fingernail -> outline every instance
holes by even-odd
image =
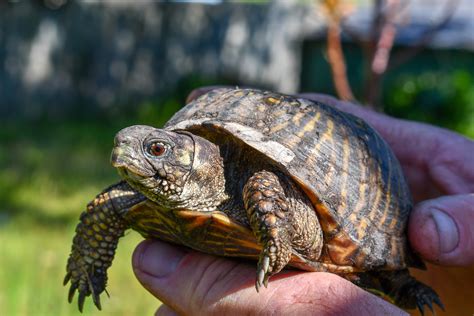
[[[186,100],[186,104],[189,103],[195,99],[208,92],[215,89],[222,88],[230,87],[231,86],[219,85],[210,85],[212,86],[208,86],[197,88],[191,91],[188,96]]]
[[[457,246],[459,242],[459,232],[457,226],[454,221],[449,215],[444,212],[437,209],[432,209],[431,212],[432,217],[435,223],[439,238],[439,248],[442,253],[448,253],[454,250]]]
[[[137,253],[134,257],[134,265],[143,272],[158,278],[166,277],[175,271],[179,263],[185,255],[186,252],[176,247],[165,243],[154,241],[146,241],[139,245],[136,251]]]
[[[157,311],[156,310],[155,316],[177,316],[178,314],[173,310],[171,308],[164,304],[162,304]]]

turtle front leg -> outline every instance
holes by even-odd
[[[254,174],[248,181],[243,189],[243,198],[250,224],[259,242],[263,247],[258,263],[256,285],[257,292],[262,285],[267,286],[269,277],[281,271],[290,261],[293,251],[297,252],[308,259],[313,260],[319,257],[322,245],[322,232],[316,214],[309,201],[294,185],[284,180],[280,181],[279,177],[274,173],[266,171],[261,171]]]
[[[70,304],[77,289],[79,293],[78,306],[82,313],[85,297],[92,295],[95,306],[101,310],[100,295],[105,289],[107,281],[107,269],[111,266],[119,238],[123,236],[128,225],[121,216],[128,208],[146,199],[142,195],[134,190],[125,182],[121,182],[106,189],[87,205],[87,210],[81,214],[79,223],[76,228],[76,233],[74,237],[70,255],[67,264],[67,273],[64,280],[64,284],[71,283],[68,298]]]

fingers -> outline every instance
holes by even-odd
[[[225,87],[226,86],[221,86],[215,85],[217,86],[209,86],[197,88],[191,91],[186,99],[186,104],[192,101],[202,95],[212,90]]]
[[[312,314],[331,315],[340,314],[349,315],[404,315],[403,311],[333,274],[304,272],[282,272],[271,280],[268,287],[257,294],[254,287],[255,266],[191,251],[186,251],[161,242],[146,241],[138,246],[133,257],[134,270],[138,279],[148,290],[165,304],[157,311],[157,315],[190,314]]]
[[[410,242],[415,251],[419,253],[424,259],[440,264],[466,266],[474,264],[474,194],[468,194],[443,197],[426,201],[416,206],[410,218],[409,225],[409,234]]]
[[[138,246],[134,253],[132,262],[136,276],[145,288],[170,308],[179,314],[200,313],[208,313],[211,303],[218,301],[229,292],[229,288],[235,285],[234,279],[238,271],[232,271],[237,264],[234,262],[194,252],[188,252],[162,242],[145,241]],[[247,282],[249,286],[253,286],[253,277],[256,271],[245,265],[239,270],[244,270],[244,277],[239,280],[241,285]]]

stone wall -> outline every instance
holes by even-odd
[[[225,77],[237,82],[252,83],[287,92],[294,92],[298,86],[300,61],[297,57],[300,44],[298,40],[308,26],[315,28],[316,22],[300,23],[312,15],[307,6],[284,1],[262,5],[246,5],[230,4],[218,5],[141,2],[60,2],[56,9],[51,9],[58,0],[48,7],[41,3],[21,1],[17,3],[0,5],[0,116],[24,115],[34,117],[46,111],[52,115],[63,115],[71,106],[102,107],[123,104],[131,104],[156,97],[172,89],[179,80],[191,74],[212,77]]]
[[[122,105],[128,106],[158,97],[175,88],[178,82],[192,74],[202,77],[225,78],[236,84],[251,84],[289,93],[296,92],[300,86],[301,49],[304,39],[322,39],[325,17],[313,0],[279,0],[256,5],[223,2],[217,5],[151,1],[90,0],[86,1],[51,0],[11,1],[0,0],[0,117],[5,118],[16,116],[36,117],[43,114],[59,116],[67,114],[72,107],[82,106],[86,110]],[[410,3],[404,12],[404,21],[396,41],[408,46],[420,32],[442,16],[443,4],[450,0],[418,0]],[[460,0],[458,9],[451,23],[433,39],[431,45],[438,47],[459,47],[474,50],[472,0]],[[358,1],[358,6],[346,23],[363,35],[370,25],[371,1]]]

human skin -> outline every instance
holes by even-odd
[[[157,241],[148,240],[141,243],[134,252],[132,262],[135,274],[142,285],[163,303],[157,311],[157,315],[194,314],[227,315],[239,314],[358,315],[405,315],[405,312],[334,274],[318,272],[283,271],[271,279],[269,287],[257,294],[254,287],[255,277],[255,265],[212,256]],[[409,221],[408,230],[409,239],[413,249],[426,260],[440,265],[467,266],[474,264],[474,182],[474,142],[453,132],[425,124],[396,119],[326,95],[314,94],[300,94],[305,98],[323,102],[360,117],[372,125],[391,146],[399,160],[406,175],[416,204]],[[188,102],[213,88],[197,89],[190,94]]]

